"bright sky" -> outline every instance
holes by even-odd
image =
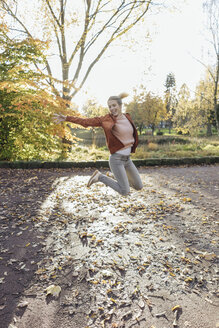
[[[144,30],[147,31],[149,25],[152,42],[145,42],[145,35],[138,33],[135,37],[139,43],[135,47],[135,52],[123,46],[117,46],[108,51],[104,59],[99,62],[90,75],[82,91],[72,100],[81,107],[88,98],[95,97],[100,104],[105,105],[107,100],[110,95],[116,95],[124,91],[131,95],[127,99],[128,102],[133,94],[133,88],[138,86],[142,83],[146,86],[148,90],[163,95],[165,82],[167,74],[172,72],[175,76],[178,89],[185,82],[191,90],[195,90],[195,86],[203,75],[205,70],[203,66],[195,58],[201,60],[204,52],[203,47],[207,47],[203,35],[203,23],[202,0],[188,0],[183,3],[180,2],[181,10],[172,12],[166,11],[152,17]]]

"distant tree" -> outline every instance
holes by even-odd
[[[156,127],[159,123],[165,119],[166,115],[166,111],[162,98],[158,96],[154,95],[150,92],[148,92],[145,97],[143,104],[142,103],[144,114],[145,112],[145,119],[146,125],[151,126],[152,130],[152,134],[153,136]]]
[[[189,120],[189,114],[191,110],[190,93],[190,92],[186,84],[183,84],[180,89],[178,95],[178,102],[176,108],[175,114],[173,120],[174,127],[175,127],[178,132],[187,133],[189,132],[187,125],[187,124]]]
[[[108,111],[107,107],[103,107],[102,105],[98,104],[97,100],[95,99],[89,99],[83,106],[82,111],[85,116],[90,117],[104,116],[105,115],[109,112]]]
[[[126,105],[126,112],[130,113],[135,124],[140,134],[141,135],[146,123],[142,104],[143,100],[144,92],[142,92],[138,95],[136,90],[134,90],[134,93],[133,100]]]
[[[172,72],[168,74],[164,85],[166,89],[166,91],[170,91],[171,88],[175,87],[176,83],[174,74]]]
[[[173,123],[176,130],[181,133],[186,134],[197,135],[201,128],[207,125],[209,112],[209,103],[203,103],[203,82],[201,80],[196,92],[196,98],[192,100],[188,86],[184,83],[181,87],[178,94],[178,102],[176,108],[175,114],[173,118]],[[205,86],[206,88],[206,83]]]
[[[207,64],[202,60],[198,60],[201,64],[205,66],[208,71],[214,85],[214,90],[212,94],[213,103],[212,110],[212,116],[214,115],[215,120],[218,133],[219,135],[219,89],[218,85],[219,81],[219,4],[218,0],[206,0],[203,5],[204,11],[206,15],[206,20],[205,29],[208,33],[208,39],[210,47],[207,48],[208,60],[211,60],[210,56],[213,56],[213,61]],[[208,134],[210,135],[212,134],[211,129],[211,125],[209,121],[208,128]]]
[[[211,136],[211,127],[213,123],[215,126],[215,118],[214,111],[212,111],[212,108],[214,108],[214,83],[211,76],[208,69],[207,69],[205,78],[200,80],[196,87],[195,97],[195,101],[199,109],[199,116],[198,114],[195,121],[200,122],[202,126],[207,126],[207,130],[206,134]]]
[[[162,98],[156,95],[155,95],[151,92],[147,92],[145,88],[141,85],[141,91],[138,96],[137,94],[136,94],[132,102],[130,102],[127,106],[127,110],[132,116],[135,123],[141,132],[143,126],[150,126],[152,130],[152,134],[154,134],[155,127],[163,120],[164,120],[166,115],[166,111]]]
[[[175,112],[176,100],[176,95],[175,97],[176,89],[175,91],[176,82],[175,77],[173,73],[169,73],[166,78],[165,85],[164,83],[165,89],[165,104],[167,115],[167,122],[169,129],[169,133],[171,133],[172,125],[172,120]]]
[[[177,131],[184,133],[188,133],[192,135],[195,135],[199,133],[201,129],[207,127],[207,136],[209,133],[209,126],[211,126],[214,119],[214,115],[212,116],[213,99],[212,95],[214,91],[214,85],[208,71],[207,71],[205,79],[201,79],[197,85],[194,98],[191,98],[191,95],[189,89],[186,84],[183,84],[180,89],[178,95],[178,102],[176,107],[176,111],[173,120],[173,124]]]

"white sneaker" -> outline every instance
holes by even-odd
[[[100,174],[101,176],[101,171],[100,173],[97,169],[90,178],[87,184],[87,187],[89,187],[94,183],[98,182],[99,178]]]

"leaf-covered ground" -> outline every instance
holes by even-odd
[[[217,315],[219,303],[217,253],[218,246],[219,188],[219,165],[212,166],[141,168],[140,172],[145,188],[137,192],[133,190],[128,197],[121,196],[99,183],[88,189],[86,184],[92,171],[88,169],[58,170],[18,170],[0,169],[0,328],[57,328],[102,328],[140,327],[149,328],[211,328],[219,326],[219,319]]]

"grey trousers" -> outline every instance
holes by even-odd
[[[115,178],[115,180],[110,178],[104,174],[100,174],[99,181],[110,187],[122,195],[127,195],[130,191],[130,186],[137,190],[142,190],[143,186],[140,176],[137,169],[130,158],[130,156],[127,156],[119,154],[113,153],[115,154],[110,155],[109,162],[110,168]]]

